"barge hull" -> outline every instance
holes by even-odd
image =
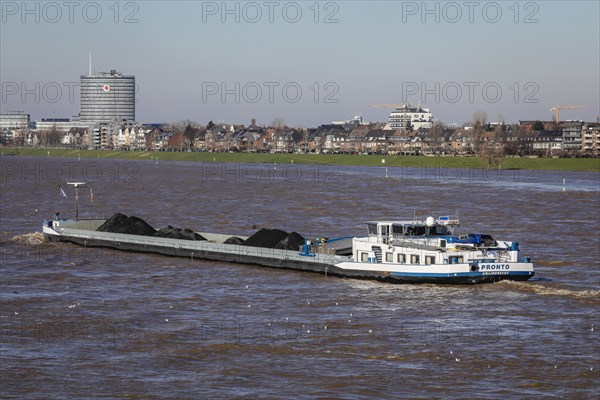
[[[323,254],[302,254],[298,251],[257,247],[223,243],[228,235],[200,232],[208,240],[186,240],[96,231],[105,220],[62,220],[58,221],[44,221],[43,232],[49,241],[69,242],[86,247],[101,247],[133,252],[150,253],[186,258],[246,264],[275,268],[304,271],[345,278],[365,279],[396,283],[469,284],[496,282],[502,280],[527,280],[533,276],[533,271],[499,271],[493,272],[469,271],[466,264],[463,269],[428,271],[424,270],[405,272],[390,269],[390,264],[370,263],[355,263],[351,256]]]
[[[124,251],[147,253],[153,253],[167,256],[236,263],[266,267],[318,273],[342,278],[365,279],[400,284],[420,284],[424,283],[437,284],[466,284],[489,283],[497,282],[504,279],[517,280],[526,280],[531,277],[526,275],[508,277],[501,275],[480,275],[434,277],[414,276],[392,276],[389,272],[379,271],[352,270],[339,268],[332,263],[328,264],[320,262],[315,262],[293,259],[278,258],[276,257],[229,253],[220,251],[196,250],[168,247],[156,245],[132,243],[112,240],[48,235],[49,241],[58,242],[69,242],[86,247],[96,247],[109,248]],[[264,248],[264,252],[268,254],[270,249]]]
[[[339,277],[346,277],[351,278],[401,282],[392,279],[383,272],[377,271],[365,271],[345,270],[334,265],[334,263],[314,262],[312,257],[292,258],[281,258],[274,256],[269,256],[273,249],[259,247],[257,253],[264,253],[264,256],[247,254],[246,250],[247,246],[240,246],[240,253],[220,251],[197,250],[169,247],[157,245],[135,243],[106,239],[89,238],[68,236],[58,236],[48,235],[48,240],[55,242],[69,242],[86,247],[98,247],[115,249],[123,251],[150,253],[193,259],[238,263],[266,267],[312,272]]]

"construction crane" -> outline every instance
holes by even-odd
[[[408,129],[407,122],[407,112],[410,105],[406,104],[376,104],[372,107],[378,108],[382,108],[403,109],[404,113],[403,118],[404,125],[403,130],[403,132],[407,132],[407,127]]]
[[[550,111],[554,111],[556,115],[556,123],[559,123],[560,121],[560,112],[561,110],[565,110],[578,109],[588,107],[584,105],[582,106],[564,106],[558,105],[550,109]]]

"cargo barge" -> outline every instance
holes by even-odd
[[[529,257],[521,257],[518,242],[496,241],[489,235],[481,234],[455,235],[454,231],[459,225],[459,220],[443,216],[436,219],[429,217],[424,220],[392,221],[376,221],[367,223],[367,236],[326,239],[305,240],[298,249],[270,248],[248,245],[248,237],[237,237],[239,244],[231,243],[232,236],[207,232],[192,232],[203,240],[188,240],[175,238],[99,231],[107,219],[58,219],[43,221],[43,232],[49,241],[65,241],[88,247],[104,247],[127,251],[158,253],[164,255],[262,266],[313,272],[340,277],[376,280],[399,283],[433,283],[470,284],[492,282],[503,280],[528,280],[536,273]]]

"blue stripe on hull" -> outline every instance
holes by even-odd
[[[445,284],[466,284],[489,283],[497,282],[503,280],[525,281],[534,276],[535,272],[521,271],[516,271],[509,274],[484,274],[480,272],[456,273],[447,274],[407,273],[392,273],[384,280],[397,283],[406,283],[417,284],[422,283]]]
[[[477,277],[490,276],[499,277],[522,276],[533,276],[535,272],[523,271],[515,271],[507,273],[491,273],[475,272],[453,273],[422,273],[400,272],[390,272],[390,276],[395,277],[406,277],[439,278],[444,278],[467,277]]]

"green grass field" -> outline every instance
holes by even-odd
[[[475,157],[437,157],[415,156],[346,155],[336,154],[275,154],[233,153],[183,152],[118,151],[102,150],[37,149],[23,148],[1,148],[0,153],[5,156],[27,156],[69,158],[90,158],[144,160],[207,162],[236,162],[243,163],[314,164],[343,165],[370,166],[385,166],[394,167],[399,166],[445,168],[485,168],[485,163],[482,159]],[[600,172],[600,159],[568,158],[504,158],[501,162],[501,169],[555,170]]]

